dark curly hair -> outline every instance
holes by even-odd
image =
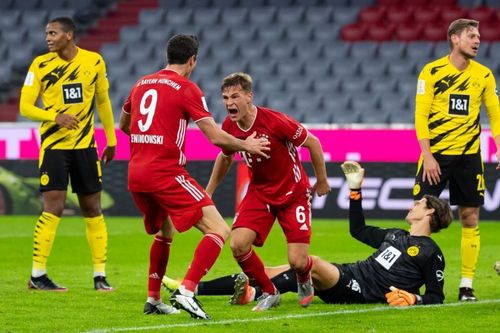
[[[431,215],[430,228],[432,233],[436,233],[443,229],[447,228],[451,223],[453,219],[453,215],[450,206],[448,202],[444,200],[431,195],[423,195],[426,200],[426,207],[430,209],[434,209],[434,213]]]

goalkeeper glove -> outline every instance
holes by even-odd
[[[364,179],[364,170],[359,163],[352,161],[345,161],[341,166],[343,172],[344,172],[349,189],[354,190],[359,190]]]
[[[404,290],[399,289],[395,287],[391,286],[390,288],[390,292],[385,294],[386,299],[389,306],[408,306],[415,305],[417,300],[417,296]]]

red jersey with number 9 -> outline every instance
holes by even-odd
[[[243,140],[256,131],[258,137],[264,137],[270,141],[270,159],[242,152],[242,156],[250,170],[250,187],[254,187],[256,195],[264,202],[273,205],[287,204],[297,195],[306,193],[305,189],[310,187],[309,181],[301,163],[296,147],[301,146],[307,138],[308,132],[301,124],[287,115],[267,108],[257,107],[256,117],[251,127],[244,130],[227,116],[221,128],[228,133]],[[230,155],[231,152],[222,150],[225,155]]]
[[[202,91],[195,83],[171,70],[163,70],[146,76],[138,80],[132,89],[121,111],[131,115],[130,132],[130,156],[128,177],[129,181],[129,190],[139,192],[154,192],[164,189],[166,185],[163,181],[166,176],[171,176],[183,171],[186,164],[185,149],[185,136],[188,123],[191,118],[195,122],[210,116]]]

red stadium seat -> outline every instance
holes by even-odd
[[[466,11],[464,8],[458,7],[443,7],[445,8],[441,8],[441,13],[440,17],[444,23],[449,24],[453,21],[459,18],[464,18],[466,15]]]
[[[500,30],[496,24],[491,22],[489,23],[484,25],[480,24],[480,30],[479,28],[481,42],[482,41],[500,41]]]
[[[376,6],[369,6],[364,8],[359,12],[358,17],[358,22],[370,24],[377,23],[381,22],[384,17],[385,13],[385,9],[384,7]]]
[[[447,26],[443,24],[440,24],[436,25],[428,26],[424,27],[422,34],[422,39],[429,41],[443,41],[447,40]]]
[[[500,9],[496,9],[494,13],[494,19],[498,22],[500,22]]]
[[[407,23],[411,21],[413,16],[413,12],[412,8],[408,7],[398,6],[390,6],[392,7],[387,7],[387,11],[386,16],[389,23],[392,23],[397,25],[400,24]]]
[[[472,19],[479,21],[481,24],[486,23],[493,19],[494,10],[492,8],[484,6],[479,6],[468,11],[467,16]]]
[[[351,24],[348,24],[342,27],[341,32],[341,36],[342,40],[349,41],[358,41],[363,40],[366,38],[366,34],[367,26],[363,24],[355,23]]]
[[[422,26],[420,25],[408,24],[410,25],[402,25],[398,26],[395,30],[395,36],[396,40],[407,42],[418,40],[421,38],[422,30]]]
[[[404,3],[405,6],[419,7],[423,7],[429,5],[429,3],[432,1],[428,0],[405,0]]]
[[[401,1],[399,0],[378,0],[377,2],[379,6],[396,6],[401,4]]]
[[[436,6],[445,7],[451,7],[455,6],[457,1],[455,0],[433,0],[431,1],[432,5]]]
[[[393,25],[372,25],[367,27],[367,39],[377,41],[379,42],[384,41],[388,41],[393,39],[394,35],[395,26]]]
[[[428,6],[426,7],[420,7],[415,9],[413,15],[415,23],[416,22],[420,24],[432,24],[437,21],[439,17],[440,11],[438,8],[432,6]]]

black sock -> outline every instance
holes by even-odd
[[[297,281],[296,272],[292,269],[290,269],[277,275],[271,279],[271,280],[275,286],[281,294],[288,292],[297,292]],[[255,287],[256,294],[255,295],[255,300],[262,295],[262,291],[260,287]]]
[[[289,269],[289,270],[279,274],[273,278],[271,280],[275,286],[281,294],[288,292],[297,292],[297,280],[296,273],[293,269]]]
[[[202,281],[198,284],[197,293],[199,295],[233,295],[234,291],[235,281],[238,274],[232,274],[208,281]]]

